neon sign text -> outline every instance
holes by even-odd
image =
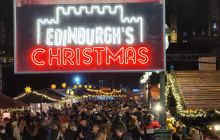
[[[126,45],[127,44],[133,44],[134,42],[134,34],[133,36],[134,29],[131,27],[103,27],[90,28],[80,27],[75,27],[73,28],[69,27],[66,29],[61,29],[57,28],[57,29],[52,28],[48,28],[46,32],[46,35],[45,44],[49,46],[65,46],[74,44],[75,45],[97,45],[102,44],[102,45],[106,44],[108,45],[112,44],[115,45],[119,45],[123,42],[121,42],[123,36],[124,36]]]
[[[123,65],[146,65],[149,61],[150,54],[148,48],[146,47],[121,47],[118,49],[111,50],[109,47],[95,47],[91,48],[87,47],[83,48],[68,47],[62,48],[37,48],[31,52],[31,60],[33,64],[40,66],[78,66],[83,65],[88,66],[95,65],[116,65],[114,64]]]

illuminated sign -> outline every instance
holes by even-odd
[[[40,0],[30,0],[25,3],[21,0],[16,0],[16,22],[15,26],[16,30],[15,35],[16,40],[15,47],[15,73],[61,72],[88,71],[94,72],[101,71],[131,71],[164,70],[165,64],[164,59],[165,55],[164,42],[164,13],[163,15],[164,6],[162,0],[143,0],[139,1],[125,0],[120,2],[113,0],[112,3],[106,2],[104,3],[98,0],[79,3],[74,2],[72,3],[60,3],[56,0],[46,3]]]

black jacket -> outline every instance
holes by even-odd
[[[77,140],[77,132],[72,131],[71,129],[67,129],[64,134],[64,136],[65,140]]]
[[[126,133],[122,136],[121,140],[133,140],[132,135],[130,133]]]
[[[47,128],[42,126],[42,128],[41,126],[37,134],[34,138],[34,140],[48,140],[48,136],[49,134],[47,130]]]
[[[139,140],[141,137],[141,135],[138,128],[136,127],[128,129],[128,131],[132,136],[133,140]]]

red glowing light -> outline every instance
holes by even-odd
[[[148,63],[149,59],[149,51],[147,47],[122,47],[116,50],[116,51],[109,48],[110,47],[106,47],[80,48],[71,47],[63,48],[64,47],[58,48],[46,48],[46,46],[43,50],[43,48],[35,48],[31,53],[31,63],[37,66],[77,66],[82,65],[86,66],[95,65],[112,65],[116,64],[123,65],[137,65],[135,64],[145,65]]]

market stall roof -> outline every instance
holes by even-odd
[[[20,95],[14,98],[15,99],[23,102],[28,104],[35,103],[50,103],[57,102],[61,100],[61,97],[57,96],[56,94],[52,94],[52,93],[44,89],[40,90],[36,90],[38,91],[34,90],[33,92],[29,93],[23,93]]]
[[[60,97],[61,97],[61,98],[66,96],[65,89],[56,89],[46,88],[39,91],[43,93],[44,92],[46,92],[47,94],[54,95]]]
[[[202,109],[207,110],[220,109],[220,71],[177,71],[175,73],[179,88],[181,92],[184,102],[185,105],[187,109]]]
[[[9,97],[2,94],[0,94],[0,100],[1,98],[0,105],[0,109],[6,110],[9,109],[18,109],[27,108],[30,106],[22,102],[18,101],[15,100]]]

